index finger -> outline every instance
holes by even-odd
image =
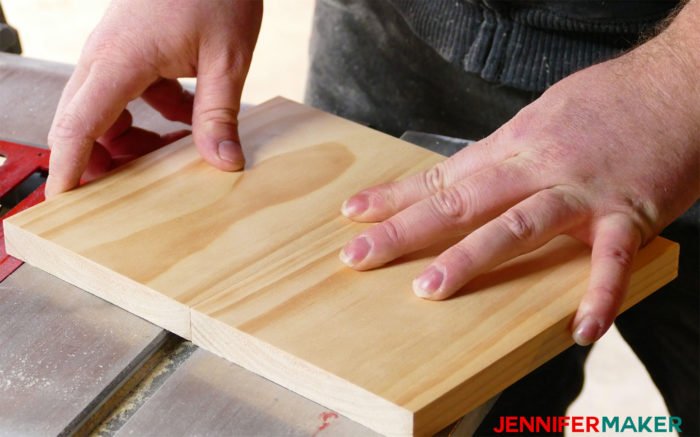
[[[508,159],[516,153],[514,147],[510,142],[498,141],[500,133],[496,132],[490,136],[468,146],[464,148],[451,157],[424,171],[399,181],[389,182],[363,190],[355,194],[345,201],[341,208],[342,214],[353,220],[363,222],[376,222],[384,220],[405,209],[412,204],[434,195],[443,190],[447,189],[457,182]]]
[[[49,197],[70,190],[79,184],[80,178],[87,166],[94,142],[115,122],[130,100],[140,95],[157,77],[150,72],[140,71],[120,66],[103,67],[98,64],[93,64],[83,82],[72,95],[63,95],[68,100],[60,103],[49,134],[49,145],[52,150],[45,193]]]

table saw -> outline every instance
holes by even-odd
[[[0,431],[2,435],[53,435],[97,433],[107,435],[370,435],[374,432],[294,393],[224,360],[119,308],[30,266],[8,259],[0,268],[4,280],[0,281],[0,337],[4,351],[0,358]],[[70,66],[0,53],[0,97],[7,108],[0,117],[0,140],[5,142],[0,154],[8,164],[21,153],[33,153],[32,159],[24,158],[22,172],[34,179],[4,197],[6,212],[22,199],[28,204],[41,200],[35,189],[39,185],[46,170],[45,144],[52,117],[62,89],[72,70]],[[182,125],[167,121],[140,100],[129,105],[136,125],[161,133],[182,129]],[[465,143],[410,132],[404,138],[449,155]],[[470,435],[488,409],[488,404],[445,430],[441,434]]]

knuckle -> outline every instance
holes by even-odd
[[[397,183],[389,183],[385,185],[381,185],[375,190],[370,190],[369,195],[374,196],[376,204],[380,205],[390,211],[398,212],[401,197],[403,194]]]
[[[390,212],[388,211],[398,212],[399,209],[397,205],[398,201],[401,197],[401,193],[398,186],[395,182],[390,182],[366,189],[356,194],[364,194],[367,198],[373,210]]]
[[[86,126],[84,120],[76,114],[72,113],[62,113],[56,120],[49,134],[49,144],[52,145],[59,143],[70,143],[78,141],[83,136],[86,131]]]
[[[655,224],[660,221],[661,212],[654,202],[648,200],[640,197],[635,198],[625,197],[622,202],[623,206],[619,209],[630,218],[632,227],[640,234],[640,238],[643,243],[647,243],[656,235],[655,228]]]
[[[395,220],[387,220],[381,224],[381,228],[384,234],[391,245],[397,246],[403,244],[405,241],[405,233],[403,227],[398,224]]]
[[[603,258],[608,260],[621,267],[625,270],[631,269],[633,262],[633,255],[627,251],[621,248],[617,247],[612,247],[605,250],[601,255]]]
[[[551,205],[560,205],[573,212],[582,213],[588,209],[589,207],[584,195],[578,187],[561,183],[560,185],[542,191],[541,194],[544,203]]]
[[[424,183],[430,193],[437,193],[445,189],[446,185],[445,178],[445,171],[443,163],[438,163],[423,173]]]
[[[458,244],[449,249],[448,253],[453,263],[463,269],[467,269],[471,266],[475,264],[475,257],[473,253],[469,248],[462,244]]]
[[[497,135],[501,136],[504,140],[511,141],[526,141],[533,135],[533,131],[538,124],[534,122],[538,114],[529,107],[525,107],[518,114],[496,131]]]
[[[109,29],[99,25],[87,38],[83,51],[83,58],[89,62],[108,65],[118,63],[125,60],[141,60],[141,55],[144,42],[136,37],[125,33],[120,33],[116,34]],[[119,52],[120,56],[114,54]]]
[[[521,178],[538,177],[530,175],[547,176],[551,171],[552,161],[543,156],[539,150],[528,150],[517,153],[513,158],[513,164],[517,169],[517,177],[515,174],[503,175],[513,182],[518,182],[518,179],[514,179],[514,177]]]
[[[526,241],[532,238],[536,232],[536,227],[532,218],[521,210],[517,208],[512,208],[501,216],[501,221],[507,231],[515,241]]]
[[[438,191],[432,198],[433,207],[437,214],[451,220],[456,220],[462,218],[466,213],[466,203],[459,190],[453,189]]]
[[[220,40],[214,40],[208,39],[203,42],[203,49],[205,56],[210,59],[211,67],[211,74],[225,80],[236,80],[251,62],[253,49],[247,46],[245,41],[240,40],[236,46],[232,46],[226,43],[222,44]]]
[[[119,62],[125,62],[131,55],[126,53],[124,49],[111,40],[100,40],[94,42],[86,47],[83,59],[88,65],[90,70],[102,74],[108,74],[119,65],[113,53],[123,53],[124,57],[120,58]]]
[[[82,56],[86,59],[92,59],[103,56],[102,54],[108,53],[115,48],[114,39],[106,37],[105,33],[99,25],[88,35],[83,48]]]
[[[172,121],[179,121],[179,113],[176,108],[170,107],[171,106],[166,106],[159,111],[162,116],[167,120]]]
[[[563,203],[567,202],[566,194],[558,189],[552,188],[548,188],[538,192],[537,195],[538,201],[543,205],[551,205]]]
[[[226,108],[218,107],[202,109],[199,114],[199,118],[204,122],[237,126],[237,121],[238,109],[229,107]]]

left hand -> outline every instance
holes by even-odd
[[[657,38],[623,57],[585,69],[559,82],[493,134],[421,174],[361,191],[343,203],[343,214],[356,221],[381,222],[352,239],[341,252],[341,260],[357,270],[373,269],[403,255],[459,233],[469,235],[437,257],[413,282],[414,293],[423,298],[437,300],[447,298],[477,276],[518,255],[535,250],[560,234],[568,234],[592,246],[591,280],[573,322],[573,338],[582,346],[597,340],[611,325],[624,297],[636,251],[694,203],[700,194],[700,115],[696,84],[686,65],[679,65],[677,53]],[[679,79],[684,71],[690,74],[687,83]]]
[[[165,144],[179,135],[161,138],[132,127],[130,114],[125,109],[130,101],[140,97],[167,119],[192,124],[193,139],[203,159],[221,170],[235,171],[243,168],[244,160],[239,139],[237,120],[242,89],[250,64],[262,17],[262,0],[195,0],[185,1],[163,0],[113,0],[101,21],[86,42],[76,68],[63,91],[50,131],[48,144],[52,148],[49,173],[45,190],[47,198],[77,187],[84,173],[88,180],[103,170],[113,167]],[[196,95],[186,92],[176,79],[197,76]]]

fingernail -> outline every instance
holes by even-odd
[[[371,243],[367,237],[362,236],[354,239],[347,244],[341,251],[339,255],[340,260],[345,264],[349,266],[354,266],[366,258],[371,249]]]
[[[218,145],[218,155],[221,160],[229,162],[237,163],[241,162],[242,158],[242,154],[240,149],[240,145],[233,141],[229,140],[224,140],[226,141],[221,141]]]
[[[601,324],[596,321],[590,316],[585,316],[574,330],[572,337],[577,344],[581,346],[588,346],[598,339],[602,332]]]
[[[440,269],[435,266],[431,266],[413,281],[413,288],[414,292],[418,297],[425,298],[430,298],[434,293],[440,289],[444,281],[444,274]]]
[[[369,197],[365,194],[358,194],[346,200],[343,204],[341,208],[341,212],[345,217],[351,218],[363,214],[369,207]]]

